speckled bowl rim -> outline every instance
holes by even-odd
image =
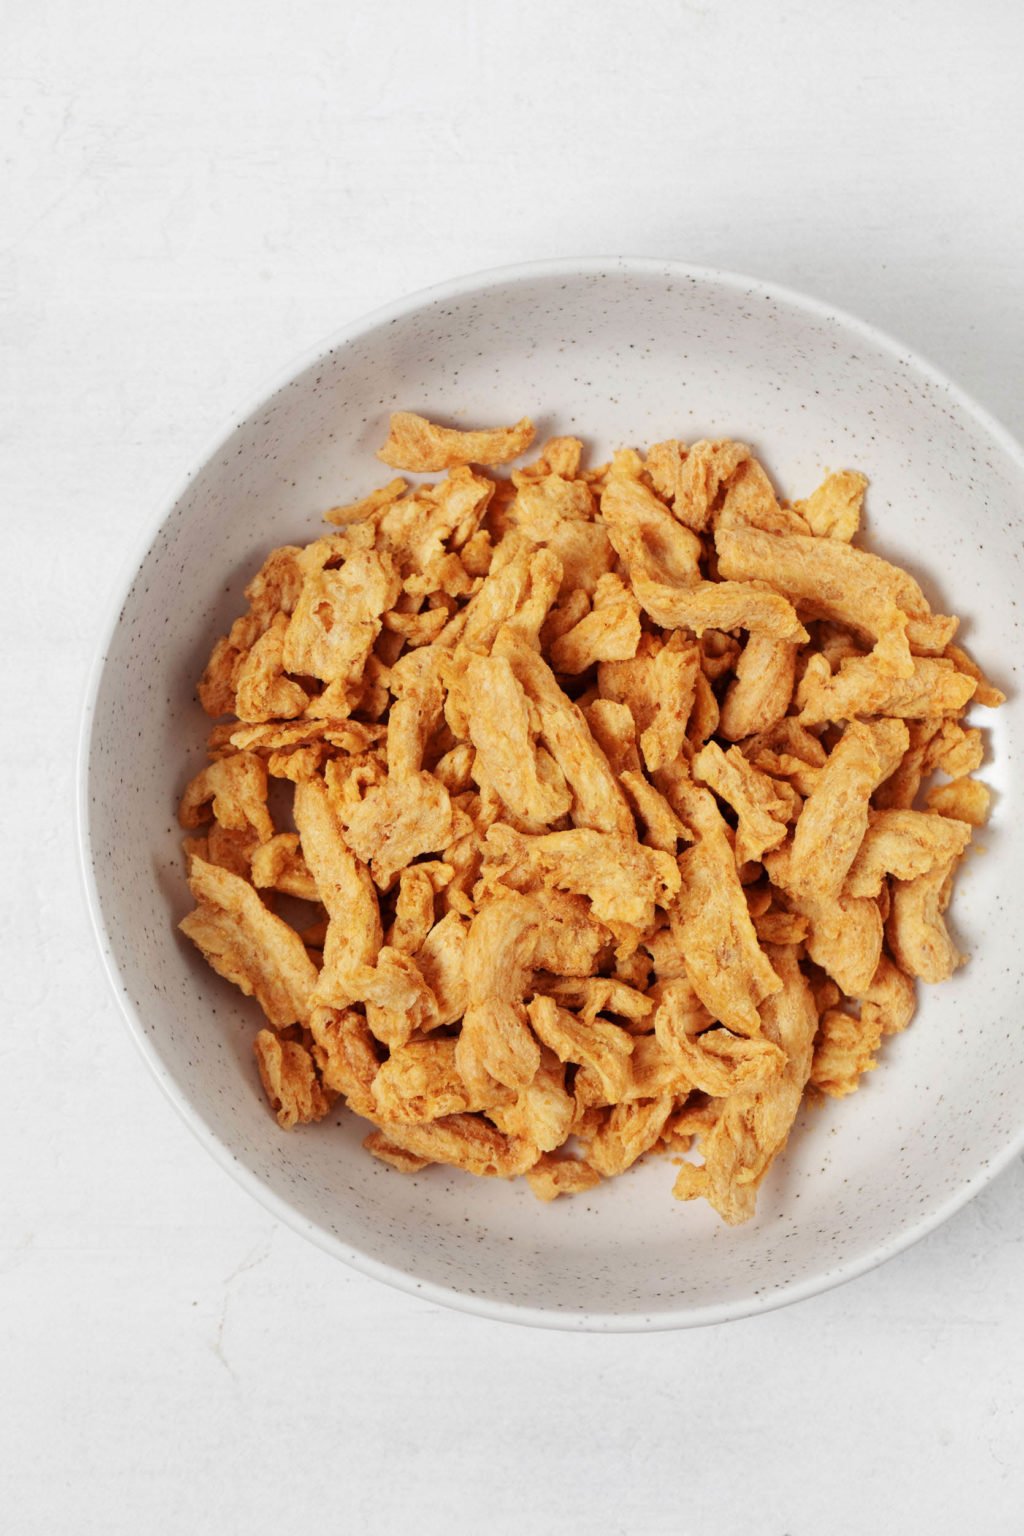
[[[198,1112],[167,1071],[125,987],[108,939],[94,874],[89,823],[89,772],[95,710],[104,663],[132,584],[169,516],[198,474],[245,421],[320,359],[387,323],[408,316],[423,306],[462,298],[510,283],[554,277],[586,277],[608,272],[659,277],[752,292],[858,335],[925,377],[977,423],[1024,474],[1024,448],[991,413],[923,356],[866,321],[789,287],[724,270],[660,258],[613,256],[541,260],[481,270],[417,291],[357,318],[306,352],[253,397],[209,443],[144,532],[114,585],[89,675],[78,738],[76,806],[79,858],[87,906],[106,975],[132,1039],[159,1085],[197,1140],[249,1194],[281,1221],[357,1271],[417,1297],[488,1319],[562,1331],[647,1332],[711,1325],[764,1313],[810,1298],[865,1274],[915,1244],[952,1216],[1024,1152],[1024,1121],[1004,1149],[935,1209],[905,1227],[865,1255],[761,1296],[659,1313],[569,1313],[490,1300],[418,1278],[414,1270],[401,1270],[347,1245],[305,1217],[249,1170]]]

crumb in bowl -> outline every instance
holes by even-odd
[[[259,1075],[282,1128],[323,1119],[339,1101],[371,1123],[367,1151],[405,1173],[442,1162],[479,1175],[524,1177],[541,1201],[591,1189],[656,1151],[675,1155],[678,1199],[705,1198],[729,1224],[752,1217],[758,1189],[808,1094],[848,1095],[914,1013],[916,981],[943,982],[962,962],[944,921],[956,870],[988,812],[981,731],[963,721],[971,703],[997,706],[1003,698],[953,639],[958,620],[934,613],[910,574],[857,546],[866,479],[850,470],[828,475],[806,500],[783,502],[750,449],[737,441],[664,442],[584,468],[582,441],[557,437],[508,477],[485,472],[526,452],[533,425],[462,432],[400,411],[378,456],[394,470],[447,476],[412,488],[401,477],[326,516],[334,530],[306,545],[274,549],[246,589],[249,607],[216,644],[197,691],[213,725],[208,762],[187,786],[179,806],[195,908],[180,925],[216,970],[256,1000],[267,1021],[254,1040]],[[271,780],[292,788],[292,825],[267,806]]]

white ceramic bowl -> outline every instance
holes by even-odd
[[[809,1295],[868,1269],[935,1227],[1021,1150],[1024,1073],[1020,1004],[1024,939],[1019,888],[1024,849],[1020,780],[1022,714],[1015,669],[1021,652],[1024,456],[1003,430],[936,371],[864,324],[794,294],[752,280],[653,260],[559,261],[472,276],[412,297],[352,325],[300,366],[219,440],[160,518],[105,636],[86,710],[80,783],[83,860],[96,931],[121,1008],[145,1059],[186,1121],[218,1160],[277,1215],[359,1270],[436,1300],[502,1319],[564,1327],[640,1330],[726,1320]],[[730,435],[752,442],[785,494],[806,494],[830,465],[869,473],[869,545],[911,567],[941,611],[963,614],[966,640],[1012,700],[988,719],[992,758],[984,776],[999,791],[993,820],[958,883],[954,925],[974,958],[952,983],[924,991],[914,1027],[886,1044],[880,1066],[853,1098],[806,1111],[762,1191],[756,1221],[731,1231],[704,1206],[673,1201],[671,1164],[659,1157],[589,1195],[541,1206],[526,1188],[432,1169],[412,1179],[389,1170],[360,1150],[365,1125],[346,1112],[321,1125],[281,1134],[265,1107],[252,1060],[255,1007],[214,975],[174,926],[188,906],[173,808],[200,757],[206,727],[193,687],[213,641],[240,608],[242,586],[270,546],[317,536],[321,511],[382,481],[374,454],[391,408],[413,408],[469,425],[534,417],[541,438],[554,431],[583,434],[598,458],[617,444]]]

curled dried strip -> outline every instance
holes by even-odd
[[[349,845],[361,861],[370,867],[374,880],[381,890],[389,890],[400,870],[425,853],[441,853],[453,836],[454,820],[451,798],[445,788],[430,772],[422,771],[390,777],[382,784],[371,788],[349,815],[346,832]]]
[[[529,447],[534,437],[534,425],[525,417],[513,427],[467,431],[442,427],[415,413],[402,411],[391,414],[388,437],[376,454],[379,459],[393,468],[429,473],[469,464],[490,465],[504,464],[517,457]]]
[[[280,614],[290,615],[302,589],[303,575],[299,560],[302,552],[297,546],[283,546],[270,553],[263,565],[244,590],[250,605],[247,612],[235,620],[228,634],[217,641],[197,687],[200,702],[206,713],[213,717],[235,712],[238,674],[252,648]]]
[[[671,503],[675,516],[687,527],[699,533],[707,532],[712,520],[712,512],[722,488],[750,456],[750,450],[744,443],[702,440],[687,449],[681,442],[669,441],[653,445],[647,456],[647,471],[658,494]]]
[[[811,991],[791,948],[772,950],[771,961],[782,982],[782,990],[765,1000],[762,1011],[763,1035],[785,1055],[785,1067],[766,1084],[742,1089],[726,1098],[711,1128],[699,1136],[703,1165],[685,1164],[680,1168],[675,1187],[677,1198],[692,1199],[703,1195],[729,1225],[745,1221],[753,1215],[757,1189],[788,1137],[810,1075],[818,1017]]]
[[[630,577],[638,601],[652,620],[666,629],[687,629],[699,636],[709,629],[724,630],[741,629],[778,641],[802,642],[809,638],[791,602],[776,592],[748,581],[709,581],[685,588],[670,587],[631,570]]]
[[[639,770],[628,770],[620,773],[620,780],[644,833],[642,840],[653,848],[675,855],[680,841],[690,841],[690,834],[665,797]]]
[[[437,860],[408,866],[399,876],[394,920],[387,939],[389,947],[414,955],[426,940],[434,925],[435,917],[435,897],[452,879],[454,871],[442,861]]]
[[[912,880],[940,864],[948,864],[963,853],[971,837],[972,824],[942,815],[910,810],[869,811],[869,825],[847,876],[845,890],[854,897],[879,896],[884,878],[891,875],[903,881]]]
[[[680,875],[673,857],[638,843],[636,839],[579,828],[530,838],[499,822],[489,829],[485,844],[485,880],[531,890],[537,882],[588,898],[595,918],[614,933],[627,938],[634,929],[638,936],[653,926],[655,907],[667,908],[680,886]]]
[[[752,765],[738,748],[732,747],[725,753],[717,743],[709,742],[694,758],[692,768],[694,780],[705,784],[732,807],[738,817],[735,846],[737,864],[759,860],[766,851],[779,845],[786,838],[789,822],[795,819],[801,807],[800,797],[786,784],[778,783]]]
[[[279,1028],[306,1021],[318,974],[298,934],[264,905],[254,888],[243,878],[193,857],[189,874],[189,885],[198,906],[180,922],[180,930],[196,944],[214,970],[240,988],[247,995],[255,996],[269,1021]]]
[[[629,1080],[618,1102],[623,1104],[669,1096],[671,1100],[687,1095],[691,1088],[691,1080],[676,1054],[666,1048],[655,1034],[646,1034],[635,1037],[629,1065]],[[605,1101],[599,1085],[589,1070],[585,1068],[576,1074],[574,1087],[577,1103],[583,1106],[604,1105]]]
[[[871,795],[908,748],[909,736],[902,722],[888,719],[871,725],[859,723],[849,726],[830,755],[797,821],[786,883],[792,890],[827,899],[839,896],[867,830]]]
[[[878,1013],[857,1017],[841,1009],[830,1009],[822,1016],[815,1045],[810,1082],[813,1086],[832,1097],[843,1097],[859,1089],[861,1075],[875,1069],[882,1036],[882,1025]]]
[[[466,942],[465,963],[467,1002],[457,1046],[456,1061],[463,1078],[474,1091],[486,1092],[492,1080],[515,1089],[532,1082],[540,1065],[540,1049],[528,1023],[524,1000],[544,911],[528,897],[512,894],[481,906],[471,924]]]
[[[564,1070],[556,1063],[544,1060],[544,1056],[531,1082],[521,1087],[508,1102],[500,1101],[489,1106],[488,1117],[506,1135],[517,1138],[544,1153],[549,1153],[562,1146],[570,1134],[577,1114],[576,1100],[566,1091]]]
[[[712,515],[714,527],[755,527],[771,533],[808,533],[808,524],[796,509],[781,506],[766,473],[756,460],[748,459],[741,463],[725,487],[720,506]]]
[[[317,1000],[333,1007],[345,1007],[354,1000],[358,989],[356,978],[375,963],[382,943],[382,926],[378,900],[370,874],[347,844],[327,787],[319,780],[297,785],[294,800],[294,813],[305,857],[329,917],[322,968],[317,981]]]
[[[969,776],[952,779],[948,784],[937,785],[928,791],[925,802],[928,810],[943,816],[964,822],[974,827],[984,826],[988,820],[991,806],[992,792],[984,783]]]
[[[735,742],[771,727],[783,718],[788,709],[794,683],[797,647],[793,642],[755,633],[750,635],[736,665],[734,681],[730,684],[720,712],[719,731],[727,740]]]
[[[569,674],[577,674],[600,662],[627,660],[635,655],[641,636],[640,614],[639,607],[631,592],[615,574],[609,573],[599,578],[595,589],[591,611],[552,643],[550,652],[554,670]]]
[[[331,1097],[325,1090],[317,1074],[312,1057],[302,1044],[281,1038],[271,1030],[263,1029],[255,1036],[254,1047],[259,1074],[267,1096],[283,1129],[320,1120],[330,1111]]]
[[[367,1150],[398,1167],[417,1168],[432,1163],[448,1164],[479,1176],[512,1178],[527,1171],[537,1160],[538,1152],[530,1143],[516,1137],[506,1137],[482,1117],[469,1114],[454,1114],[427,1123],[414,1125],[386,1121],[363,1142]]]
[[[537,739],[539,719],[507,658],[499,656],[473,656],[467,663],[463,683],[466,729],[476,751],[478,765],[513,816],[528,830],[541,830],[568,814],[573,798],[560,771],[551,756],[541,757]]]
[[[832,721],[852,720],[863,715],[880,715],[910,719],[960,714],[978,687],[975,680],[959,672],[944,658],[919,657],[913,659],[911,676],[894,678],[882,662],[873,656],[843,660],[836,674],[823,677],[806,675],[796,693],[800,723],[813,728]]]
[[[652,636],[644,636],[633,658],[601,664],[598,669],[598,687],[601,698],[591,706],[591,711],[606,700],[626,705],[632,715],[635,735],[647,770],[653,773],[672,764],[681,754],[696,701],[700,659],[698,646],[677,632],[662,645]]]
[[[374,1077],[372,1091],[376,1117],[393,1123],[419,1124],[454,1114],[483,1110],[500,1103],[500,1090],[486,1093],[482,1101],[474,1098],[458,1071],[456,1063],[456,1042],[448,1037],[409,1042],[393,1049]]]
[[[976,728],[966,728],[957,720],[945,718],[927,731],[923,768],[926,773],[938,769],[953,778],[971,774],[980,766],[984,758],[984,739],[981,731]]]
[[[255,888],[270,888],[301,899],[314,902],[319,900],[318,887],[301,853],[299,835],[291,833],[280,833],[254,849],[251,861],[251,878]]]
[[[703,551],[700,539],[671,515],[660,500],[642,481],[640,458],[629,449],[617,454],[600,500],[601,515],[613,545],[633,580],[641,580],[661,586],[685,588],[700,582],[700,561]]]
[[[693,987],[714,1018],[734,1032],[751,1038],[760,1034],[759,1004],[782,985],[758,940],[738,876],[735,856],[725,823],[710,792],[677,775],[671,780],[662,774],[662,789],[696,841],[679,857],[680,889],[670,910],[671,927]]]
[[[861,995],[877,969],[882,949],[884,919],[877,900],[853,897],[846,894],[833,896],[813,887],[794,888],[790,874],[792,848],[786,848],[766,855],[764,862],[769,879],[779,890],[784,906],[808,920],[806,947],[809,958],[835,979],[844,993],[854,997]]]
[[[768,1038],[752,1039],[734,1035],[721,1028],[702,1029],[699,1033],[691,1026],[703,1023],[701,1016],[688,1008],[685,990],[670,982],[665,990],[654,1020],[656,1036],[668,1054],[675,1059],[691,1087],[716,1098],[723,1098],[744,1088],[761,1084],[777,1075],[785,1066],[785,1055],[779,1046]]]
[[[408,489],[407,482],[400,478],[394,478],[384,486],[353,502],[337,506],[324,513],[324,520],[332,524],[344,527],[371,518],[402,498]]]
[[[898,967],[887,954],[883,954],[876,972],[868,988],[856,1000],[860,1002],[861,1015],[879,1019],[883,1035],[899,1033],[909,1025],[916,1007],[916,994],[914,980]]]
[[[192,860],[197,857],[208,863],[224,868],[245,879],[250,879],[252,861],[257,849],[261,846],[255,832],[250,827],[243,830],[228,830],[214,822],[204,836],[184,838],[183,849],[186,855],[186,868],[190,869]]]
[[[886,927],[886,937],[889,948],[898,965],[909,976],[933,983],[948,979],[966,958],[956,948],[945,924],[944,913],[948,904],[956,858],[908,881],[893,880],[891,908]]]
[[[512,474],[516,494],[510,510],[510,520],[517,536],[549,550],[559,560],[562,570],[560,596],[564,602],[576,592],[586,596],[593,593],[601,577],[613,569],[615,553],[604,525],[594,519],[594,494],[582,480],[568,481],[554,472],[538,479],[521,472]]]
[[[427,746],[441,722],[444,700],[442,672],[447,652],[431,643],[409,652],[391,668],[389,688],[393,698],[387,725],[387,764],[389,774],[397,777],[421,771]]]
[[[570,1156],[557,1157],[551,1154],[544,1154],[524,1175],[534,1195],[541,1201],[549,1202],[562,1195],[579,1194],[591,1189],[601,1182],[601,1176],[597,1170],[584,1161]]]
[[[567,1006],[577,1010],[585,1022],[592,1023],[602,1014],[626,1021],[642,1033],[649,1029],[656,1005],[655,1000],[617,976],[600,976],[583,975],[579,977],[563,976],[546,981],[544,990]]]
[[[630,837],[635,831],[627,801],[603,753],[598,748],[581,709],[564,694],[547,663],[508,625],[497,634],[494,653],[507,658],[517,679],[537,707],[540,739],[551,754],[573,794],[570,816],[576,825]]]
[[[328,685],[330,717],[341,719],[350,713],[359,699],[364,670],[381,629],[382,615],[393,606],[401,589],[401,578],[389,556],[383,552],[354,550],[339,569],[325,568],[312,572],[306,578],[284,635],[283,664],[289,673],[318,679]],[[319,710],[328,707],[321,697]]]
[[[904,659],[909,666],[911,649],[922,655],[941,655],[955,632],[957,620],[933,615],[921,589],[909,574],[879,557],[854,548],[837,539],[795,535],[771,535],[755,529],[719,529],[715,539],[720,574],[724,579],[742,582],[765,581],[797,603],[803,613],[835,621],[875,642],[892,633],[895,614],[906,614]]]
[[[634,1047],[633,1038],[619,1026],[596,1018],[586,1021],[558,1004],[553,997],[537,994],[526,1008],[535,1035],[560,1061],[589,1069],[598,1082],[607,1103],[616,1103],[624,1096],[631,1078],[630,1061]]]
[[[289,618],[285,613],[277,613],[269,627],[254,644],[238,668],[236,679],[235,712],[239,720],[256,723],[292,718],[302,715],[309,703],[309,696],[299,684],[284,675],[284,647]]]
[[[802,518],[813,535],[836,539],[849,544],[859,531],[864,494],[867,484],[866,476],[852,471],[841,471],[828,475],[809,498],[794,502],[794,509]]]
[[[626,1171],[659,1141],[674,1104],[672,1095],[667,1093],[654,1098],[634,1100],[615,1104],[608,1112],[607,1118],[587,1146],[587,1163],[603,1177],[612,1177]]]
[[[212,817],[225,831],[244,832],[252,831],[262,843],[273,837],[273,825],[267,806],[267,770],[260,758],[252,753],[240,752],[217,758],[192,779],[184,791],[179,805],[178,818],[182,828],[195,829]]]

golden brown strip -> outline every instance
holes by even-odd
[[[402,411],[391,414],[388,437],[376,454],[379,459],[393,468],[429,473],[469,464],[494,465],[507,463],[525,451],[535,436],[532,423],[525,417],[513,427],[465,431],[440,426],[415,413]]]
[[[744,1089],[726,1099],[712,1128],[699,1136],[703,1165],[683,1164],[673,1192],[682,1200],[704,1196],[730,1226],[748,1220],[754,1213],[757,1191],[773,1161],[785,1143],[795,1119],[811,1069],[818,1015],[811,992],[792,949],[771,950],[771,961],[782,981],[782,990],[766,1000],[762,1008],[763,1034],[785,1054],[785,1068],[765,1085]]]

